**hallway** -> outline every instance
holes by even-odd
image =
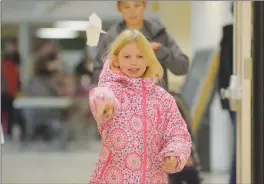
[[[80,149],[80,146],[71,146],[69,151],[65,152],[55,151],[51,151],[44,145],[39,144],[37,145],[31,146],[25,151],[18,151],[18,148],[14,145],[9,144],[11,143],[5,144],[2,148],[2,158],[1,162],[2,168],[2,176],[1,176],[3,184],[49,184],[86,184],[95,164],[100,148],[100,142],[93,141],[89,148],[84,148]],[[228,175],[224,173],[215,173],[211,174],[205,173],[204,176],[204,184],[227,184]]]

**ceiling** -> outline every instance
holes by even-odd
[[[18,23],[22,21],[37,22],[49,22],[59,20],[87,20],[90,14],[94,13],[98,14],[102,19],[116,19],[120,18],[120,15],[116,9],[116,1],[61,1],[41,0],[37,1],[29,0],[22,0],[18,1],[8,0],[4,0],[2,3],[2,23]],[[157,13],[154,13],[152,6],[148,6],[145,12],[145,16],[152,17],[157,16]]]
[[[119,13],[116,9],[116,1],[63,1],[55,0],[57,1],[45,0],[34,1],[32,0],[22,0],[18,1],[8,0],[3,0],[1,10],[2,8],[2,15],[1,19],[2,23],[1,30],[2,37],[14,37],[18,35],[19,29],[19,24],[23,22],[28,22],[34,27],[51,27],[54,22],[58,20],[88,20],[89,15],[95,12],[98,16],[102,18],[104,24],[111,24],[121,18]],[[151,5],[146,7],[145,16],[149,18],[154,17],[158,17],[158,14],[153,11],[153,7]]]

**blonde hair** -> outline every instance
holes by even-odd
[[[141,32],[137,30],[127,29],[120,33],[119,35],[111,45],[108,56],[110,58],[113,56],[117,57],[121,49],[131,42],[135,42],[143,53],[144,57],[144,60],[148,63],[148,67],[143,77],[144,78],[153,78],[157,80],[161,80],[163,76],[163,69],[161,65],[157,59],[155,54],[153,50],[150,45],[149,41],[146,38]],[[110,68],[114,68],[114,63],[110,60]]]
[[[117,3],[119,6],[122,2],[126,2],[123,0],[118,0]],[[146,0],[137,0],[137,2],[146,2]]]

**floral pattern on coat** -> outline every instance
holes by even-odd
[[[108,60],[105,64],[99,79],[98,87],[91,90],[89,96],[92,113],[96,114],[96,104],[101,100],[105,98],[113,100],[115,108],[115,115],[112,120],[97,122],[99,131],[102,138],[102,147],[100,155],[95,167],[95,170],[89,182],[91,184],[133,184],[137,183],[146,184],[159,184],[168,183],[168,174],[161,170],[161,164],[165,157],[172,156],[177,157],[178,165],[175,172],[181,171],[190,156],[192,143],[191,138],[186,125],[179,111],[174,98],[162,88],[156,85],[154,79],[131,78],[113,73],[109,67]]]

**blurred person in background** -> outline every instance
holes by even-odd
[[[78,87],[85,88],[90,88],[93,83],[93,62],[90,58],[86,52],[85,52],[84,56],[76,67],[75,70],[76,82]]]
[[[34,68],[34,76],[32,80],[26,88],[25,90],[26,94],[30,97],[56,97],[63,96],[68,92],[65,89],[64,82],[65,76],[60,75],[62,70],[60,61],[58,57],[58,52],[49,52],[45,54],[40,56],[36,60]],[[44,108],[40,109],[38,108],[30,109],[31,113],[30,119],[34,121],[35,125],[32,125],[33,131],[36,130],[36,136],[41,136],[45,140],[50,140],[52,137],[52,124],[60,122],[60,118],[61,118],[59,109],[53,109],[49,107],[44,109]]]
[[[218,86],[219,92],[223,89],[227,89],[229,86],[229,82],[230,78],[233,73],[233,24],[230,24],[223,27],[223,34],[220,45],[221,49],[220,50],[220,62],[218,76]],[[229,100],[227,99],[221,99],[221,104],[223,109],[229,111],[231,122],[232,120],[234,139],[234,148],[232,161],[230,179],[229,184],[236,184],[236,112],[232,111],[230,107]],[[231,5],[231,12],[233,16],[233,2]]]
[[[20,53],[19,52],[16,44],[11,42],[10,42],[6,44],[5,53],[5,58],[9,58],[11,60],[18,66],[19,66],[21,61],[20,57]]]
[[[31,80],[34,75],[34,68],[37,57],[38,58],[41,56],[45,55],[51,52],[57,52],[57,49],[55,45],[50,41],[45,41],[45,42],[41,44],[39,48],[30,55],[26,60],[27,61],[23,63],[22,68],[22,84],[25,86],[27,86]]]
[[[167,69],[169,69],[173,74],[178,75],[183,75],[187,74],[189,67],[189,60],[187,56],[183,53],[177,43],[167,31],[165,27],[157,20],[148,20],[144,19],[144,11],[148,3],[144,0],[139,1],[117,1],[117,7],[118,11],[122,14],[123,20],[114,25],[108,30],[107,34],[103,35],[99,43],[97,55],[94,62],[94,72],[95,78],[98,78],[101,71],[103,67],[103,62],[104,58],[107,54],[107,51],[110,45],[113,41],[123,30],[128,29],[136,29],[141,31],[149,40],[152,48],[155,52],[157,57],[163,68],[164,72],[163,80],[161,85],[168,91],[168,78]],[[194,158],[190,158],[190,159],[186,167],[182,172],[175,174],[170,175],[170,184],[180,184],[183,182],[188,182],[191,184],[200,184],[200,179],[198,171],[196,167],[198,163]]]
[[[16,95],[20,88],[19,66],[20,62],[20,55],[16,45],[13,43],[7,43],[4,53],[4,55],[1,61],[1,113],[1,117],[3,125],[4,132],[9,136],[11,136],[13,127],[14,119],[14,111],[13,102]]]
[[[86,123],[90,129],[93,128],[89,133],[94,135],[94,133],[96,134],[96,138],[100,140],[100,136],[98,132],[96,127],[93,126],[93,122],[95,126],[96,125],[93,117],[88,106],[83,102],[88,102],[85,100],[81,100],[88,94],[90,89],[92,89],[95,85],[95,81],[93,73],[93,62],[90,57],[86,50],[83,57],[75,69],[76,85],[75,94],[75,98],[73,106],[71,109],[77,109],[74,111],[78,113],[74,113],[70,112],[71,115],[72,113],[72,117],[78,117],[75,115],[79,114],[79,118],[74,118],[78,121],[80,121],[85,122],[80,119],[84,119],[84,113],[79,113],[85,111]],[[77,104],[79,100],[79,105],[77,105]]]

